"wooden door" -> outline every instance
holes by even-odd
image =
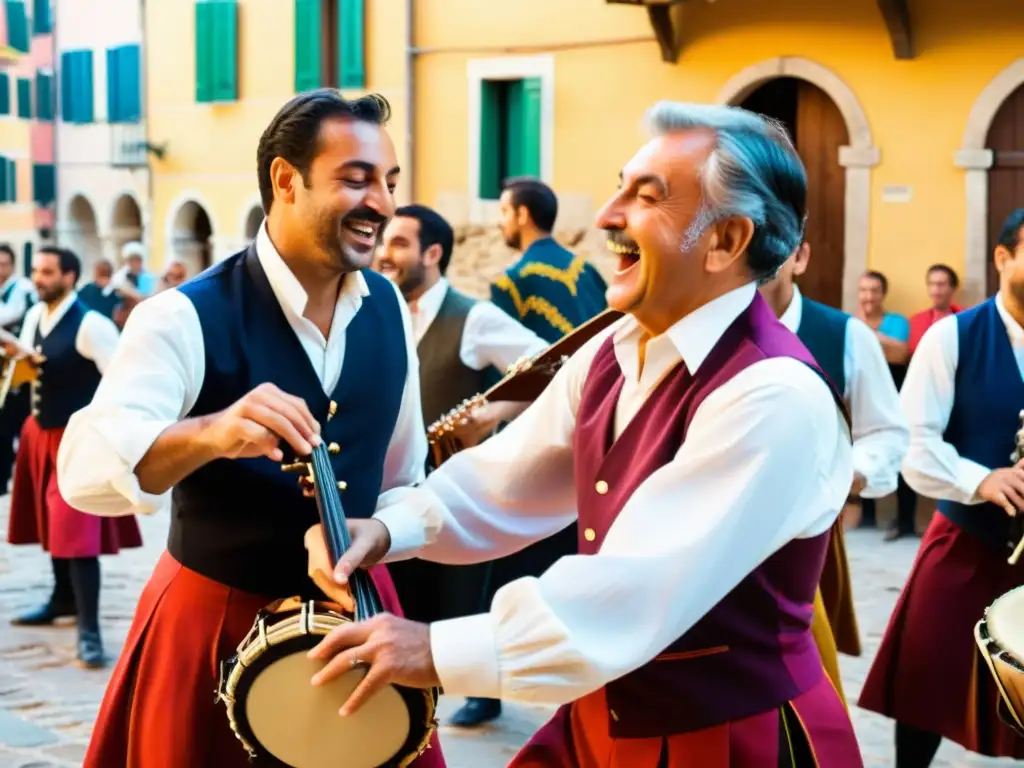
[[[798,81],[795,127],[795,144],[806,169],[808,184],[808,217],[806,239],[812,249],[808,270],[798,279],[802,293],[810,298],[837,308],[842,308],[845,253],[845,170],[838,162],[839,149],[849,142],[846,124],[837,106],[825,92],[807,81]]]
[[[1021,86],[1002,104],[995,117],[989,130],[987,145],[994,152],[994,163],[989,173],[988,196],[988,239],[987,296],[993,295],[998,291],[999,277],[994,265],[993,252],[1003,223],[1013,210],[1024,206],[1024,86]]]

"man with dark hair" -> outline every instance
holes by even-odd
[[[56,466],[59,447],[69,419],[92,399],[104,371],[108,369],[118,343],[118,330],[110,319],[85,307],[74,290],[81,268],[77,255],[66,249],[45,247],[35,253],[32,275],[40,300],[26,315],[18,343],[8,345],[20,357],[30,357],[38,363],[38,376],[31,386],[31,413],[21,432],[12,493],[8,540],[13,544],[40,544],[51,556],[54,579],[52,595],[44,605],[13,620],[16,625],[31,626],[52,624],[58,617],[77,616],[78,630],[77,657],[82,665],[95,669],[105,665],[98,615],[100,575],[98,556],[142,545],[135,518],[105,519],[85,514],[68,501],[59,488]]]
[[[16,258],[12,246],[0,242],[0,328],[14,336],[18,335],[26,313],[36,300],[35,290],[30,280],[16,273]],[[0,412],[0,495],[7,493],[15,456],[14,443],[30,411],[28,386],[21,386],[11,390]]]
[[[400,175],[394,146],[385,129],[391,107],[378,95],[348,100],[327,88],[299,94],[285,104],[262,133],[256,153],[258,183],[267,216],[252,245],[187,282],[140,302],[125,330],[118,355],[90,405],[73,419],[59,457],[61,487],[72,501],[100,517],[154,512],[170,497],[173,512],[168,546],[145,589],[102,706],[85,761],[86,768],[135,765],[201,768],[244,768],[250,761],[215,696],[219,663],[229,658],[249,631],[258,611],[276,598],[324,599],[308,572],[313,549],[325,550],[316,503],[282,467],[286,452],[308,457],[315,445],[329,444],[333,472],[345,483],[345,513],[351,518],[372,516],[380,490],[416,483],[423,478],[427,449],[421,416],[418,370],[408,311],[396,287],[369,268],[384,225],[394,213],[393,191]],[[402,613],[386,568],[371,571],[386,611]],[[441,766],[444,760],[436,740],[414,765]]]
[[[773,768],[777,766],[859,768],[862,764],[850,719],[824,671],[808,625],[830,533],[853,479],[850,436],[841,401],[800,341],[778,321],[755,287],[778,270],[802,240],[807,177],[784,128],[739,108],[661,102],[649,115],[653,138],[625,165],[618,189],[597,216],[620,263],[607,302],[628,315],[587,342],[561,369],[534,404],[503,432],[447,462],[417,487],[383,495],[374,520],[353,522],[353,544],[335,574],[343,583],[355,565],[418,556],[442,562],[470,563],[514,551],[579,521],[578,553],[561,559],[538,578],[523,578],[502,587],[488,612],[425,626],[387,615],[332,631],[313,654],[330,662],[317,678],[329,679],[359,658],[370,670],[342,711],[354,711],[384,682],[443,684],[445,692],[563,705],[511,763],[512,768]]]
[[[950,267],[943,264],[937,264],[930,267],[927,273],[927,287],[932,306],[910,317],[910,328],[908,344],[909,355],[913,355],[925,332],[936,322],[946,316],[962,311],[962,307],[953,302],[959,285],[958,274]]]
[[[762,285],[760,291],[783,324],[797,335],[851,408],[854,478],[850,495],[876,499],[896,491],[900,463],[907,449],[908,430],[900,408],[899,397],[876,336],[863,322],[841,311],[803,297],[798,285],[799,276],[806,271],[811,256],[809,243],[803,242],[781,268],[776,278]],[[847,562],[842,524],[839,520],[833,529],[812,625],[827,670],[841,694],[843,689],[835,650],[855,657],[861,655],[861,645],[854,607],[850,574]]]
[[[909,325],[907,319],[901,315],[886,311],[884,304],[888,291],[888,279],[880,271],[866,271],[861,277],[858,286],[858,306],[855,315],[873,330],[881,343],[887,360],[892,365],[905,365],[908,358],[907,345],[909,337]],[[897,386],[902,378],[897,377]]]
[[[910,430],[910,447],[902,467],[907,482],[921,495],[940,500],[864,686],[858,705],[896,720],[896,768],[928,768],[944,737],[980,754],[1024,759],[1024,741],[997,716],[998,690],[979,657],[972,630],[992,601],[1024,583],[1024,570],[1007,562],[1012,534],[1009,518],[1024,509],[1024,462],[1006,466],[1014,448],[1024,388],[1024,209],[1017,209],[1005,222],[993,253],[1001,284],[997,295],[975,307],[940,319],[925,333],[911,361],[900,397]]]
[[[507,245],[521,253],[522,257],[491,286],[491,298],[494,304],[508,313],[550,343],[557,341],[564,335],[604,310],[606,284],[594,267],[558,244],[552,236],[558,209],[557,197],[552,189],[538,179],[518,178],[506,182],[499,201],[500,213],[499,227]]]
[[[112,278],[114,271],[112,263],[105,258],[97,261],[93,264],[93,280],[84,286],[79,292],[79,298],[85,305],[109,318],[113,318],[115,308],[121,300],[112,282]]]
[[[453,408],[486,389],[484,374],[492,368],[502,372],[522,357],[535,355],[547,346],[546,342],[487,301],[477,301],[454,289],[444,277],[454,248],[454,233],[448,222],[437,212],[421,204],[401,207],[386,228],[376,268],[397,284],[409,306],[420,365],[420,387],[425,428]],[[389,568],[407,616],[415,620],[427,622],[474,613],[480,608],[490,564],[466,567],[442,565],[412,558]],[[484,438],[501,421],[508,421],[525,409],[526,403],[490,403],[472,414],[470,432],[460,431],[461,437],[469,446]]]

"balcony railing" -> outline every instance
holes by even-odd
[[[148,163],[145,123],[111,123],[110,127],[111,143],[111,164],[116,167],[145,167]]]

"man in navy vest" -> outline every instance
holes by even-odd
[[[900,408],[899,396],[891,377],[882,349],[874,333],[862,322],[841,311],[804,297],[796,283],[797,278],[806,271],[810,257],[810,245],[804,241],[781,268],[777,277],[761,286],[760,291],[785,326],[797,334],[822,369],[849,404],[852,422],[854,481],[851,493],[866,498],[878,498],[896,491],[900,463],[908,446],[908,429]],[[823,573],[816,610],[814,630],[829,674],[841,691],[838,665],[833,647],[846,654],[859,656],[861,652],[842,528],[840,521],[833,530],[830,552]]]
[[[56,469],[57,454],[67,423],[74,413],[89,403],[117,348],[119,333],[112,321],[82,305],[74,289],[80,274],[80,263],[75,253],[59,248],[42,248],[34,256],[33,281],[41,301],[26,313],[16,352],[40,360],[37,378],[31,385],[31,414],[22,428],[12,491],[9,539],[12,544],[41,544],[51,557],[55,585],[47,603],[13,620],[16,625],[35,626],[52,624],[59,617],[77,615],[78,631],[77,657],[89,669],[105,665],[99,625],[100,570],[98,556],[142,545],[135,518],[103,519],[82,513],[60,493]]]
[[[998,691],[980,660],[972,631],[988,606],[1001,595],[1024,584],[1024,568],[1007,564],[1011,543],[1010,516],[1024,509],[1024,462],[1009,467],[1024,396],[1024,208],[1011,213],[999,234],[993,257],[1001,280],[997,295],[975,307],[941,319],[925,332],[911,360],[901,392],[901,403],[910,426],[910,447],[901,469],[907,481],[918,494],[941,500],[922,541],[919,553],[864,686],[859,706],[895,719],[897,768],[927,768],[945,737],[978,754],[1024,759],[1024,741],[997,716]]]
[[[102,706],[84,764],[87,768],[147,764],[204,768],[244,768],[250,762],[215,697],[218,664],[231,656],[268,600],[296,595],[310,600],[321,595],[307,572],[306,533],[320,521],[315,500],[305,497],[294,475],[281,471],[286,448],[303,457],[322,441],[327,443],[349,517],[371,517],[380,491],[422,480],[427,450],[422,421],[417,364],[407,307],[392,282],[368,270],[383,227],[394,212],[394,189],[400,175],[393,143],[384,129],[391,107],[378,95],[347,101],[333,88],[298,94],[279,111],[261,136],[257,150],[257,178],[266,219],[252,245],[180,286],[159,293],[136,306],[125,329],[119,352],[91,405],[74,418],[60,456],[61,487],[79,506],[100,517],[154,512],[169,498],[173,511],[168,547],[140,599],[135,618]],[[387,572],[372,572],[387,611],[401,612]],[[437,741],[414,765],[444,766]]]
[[[13,249],[7,243],[0,243],[0,328],[14,336],[18,336],[24,316],[37,298],[31,281],[15,273],[16,261]],[[9,393],[0,412],[0,496],[7,491],[15,458],[14,443],[30,411],[28,386],[21,386]]]
[[[332,659],[318,677],[327,679],[359,658],[371,668],[342,711],[356,709],[382,681],[442,682],[446,692],[563,705],[510,764],[515,768],[760,768],[820,766],[859,768],[862,764],[849,716],[825,674],[810,631],[810,617],[831,529],[852,483],[851,441],[840,397],[795,335],[781,324],[755,289],[758,281],[772,276],[802,240],[807,177],[784,129],[740,108],[662,102],[648,115],[653,137],[624,167],[619,188],[597,217],[619,262],[607,303],[628,315],[588,341],[562,368],[535,402],[503,432],[443,464],[418,487],[384,494],[374,520],[353,522],[353,545],[335,575],[343,581],[354,563],[419,556],[442,562],[468,563],[516,550],[579,520],[578,553],[562,558],[538,578],[522,578],[501,587],[488,612],[427,625],[380,616],[331,633],[314,655]]]

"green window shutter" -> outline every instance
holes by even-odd
[[[539,177],[541,169],[541,82],[539,78],[528,78],[510,83],[509,91],[506,136],[506,153],[509,175]]]
[[[12,48],[24,52],[29,52],[30,46],[29,28],[25,5],[23,0],[6,0],[6,9],[8,44]]]
[[[13,203],[18,201],[17,182],[17,165],[16,161],[8,159],[6,167],[8,201]]]
[[[196,102],[209,102],[213,100],[213,66],[214,46],[213,23],[213,3],[204,0],[200,0],[195,7],[196,83]]]
[[[4,72],[0,72],[0,115],[11,115],[11,102],[10,77],[8,73]]]
[[[50,0],[34,0],[33,5],[33,31],[35,35],[43,35],[52,33],[53,32]]]
[[[61,116],[64,122],[69,123],[74,122],[74,101],[73,96],[74,72],[74,59],[73,52],[65,52],[61,54],[59,77],[59,83],[61,98]]]
[[[36,77],[36,109],[37,117],[41,120],[51,121],[54,117],[53,94],[53,77],[49,73],[37,72]]]
[[[33,198],[36,204],[43,207],[52,205],[55,201],[55,165],[41,163],[33,165]]]
[[[237,59],[237,5],[235,0],[217,0],[212,3],[213,13],[213,26],[215,43],[213,56],[214,68],[212,87],[212,100],[217,101],[235,101],[238,97],[237,76],[238,72]]]
[[[502,81],[481,81],[480,134],[479,182],[479,198],[484,199],[499,199],[502,180],[501,176],[502,166],[501,108],[503,85]]]
[[[118,48],[106,49],[107,85],[107,122],[112,123],[122,122],[120,106],[121,97],[120,74],[119,70],[120,60]]]
[[[93,52],[88,50],[74,52],[76,59],[74,70],[75,79],[73,93],[75,118],[74,122],[81,123],[92,123],[94,119],[93,59]]]
[[[33,243],[29,241],[24,243],[23,250],[23,270],[26,277],[31,278],[33,250]]]
[[[364,0],[338,0],[338,83],[340,88],[362,89],[366,87],[365,56],[365,25]]]
[[[17,114],[19,118],[29,119],[33,117],[32,104],[32,85],[31,80],[24,78],[18,78],[17,83]]]
[[[117,56],[118,84],[120,88],[119,105],[120,109],[119,116],[122,121],[136,124],[141,118],[141,48],[139,44],[130,44],[119,47]]]
[[[295,91],[301,92],[321,87],[322,35],[322,0],[295,0]]]
[[[0,156],[0,203],[10,202],[11,201],[8,183],[9,178],[8,171],[8,165],[10,161],[6,157]]]

